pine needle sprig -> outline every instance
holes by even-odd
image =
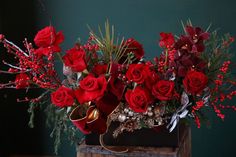
[[[125,41],[123,37],[120,41],[119,38],[115,38],[115,30],[113,24],[111,27],[108,20],[105,23],[105,29],[104,34],[100,26],[98,26],[99,34],[99,36],[90,29],[90,34],[93,38],[93,40],[98,46],[102,52],[103,54],[103,58],[105,62],[105,63],[118,62],[124,54],[126,49],[127,49],[127,44],[126,46]]]

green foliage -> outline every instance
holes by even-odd
[[[59,147],[60,147],[62,138],[65,136],[67,137],[67,138],[71,143],[72,144],[80,143],[83,139],[84,138],[82,133],[77,130],[71,123],[68,116],[67,110],[66,108],[60,109],[59,109],[52,104],[51,104],[47,106],[45,110],[47,118],[46,122],[48,127],[53,128],[51,133],[50,136],[55,139],[54,144],[54,151],[57,155],[58,151]]]
[[[115,38],[115,34],[114,25],[110,26],[108,19],[105,23],[105,27],[104,34],[100,26],[98,28],[99,32],[99,36],[95,33],[89,28],[90,30],[90,34],[94,39],[93,38],[94,43],[98,45],[102,53],[102,59],[103,59],[105,63],[110,63],[111,61],[116,62],[118,62],[124,54],[126,49],[127,49],[127,45],[124,44],[124,36],[120,41],[119,38]]]
[[[202,57],[204,61],[205,60],[208,65],[208,70],[207,74],[209,78],[216,78],[216,76],[220,67],[222,66],[223,61],[229,60],[232,56],[229,52],[229,47],[224,45],[224,41],[229,41],[230,35],[228,34],[226,34],[222,37],[219,36],[217,31],[213,31],[211,34],[210,39],[205,43],[206,47],[206,49],[204,53],[202,53]],[[224,58],[224,60],[221,59]]]
[[[30,115],[29,125],[32,129],[34,126],[34,124],[35,112],[41,110],[42,112],[43,110],[46,117],[46,126],[51,129],[52,127],[52,133],[51,131],[50,137],[54,138],[54,150],[55,154],[57,154],[62,141],[63,137],[67,137],[67,140],[69,140],[72,146],[74,144],[80,143],[84,140],[84,135],[77,129],[73,126],[68,117],[69,113],[67,112],[67,108],[63,108],[61,109],[52,104],[49,104],[49,101],[46,99],[45,101],[35,102],[30,102],[29,105],[28,111]],[[47,92],[46,92],[41,95],[41,96],[46,98],[47,96]]]

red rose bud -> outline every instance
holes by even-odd
[[[73,91],[69,88],[62,86],[58,88],[55,92],[51,93],[51,99],[52,103],[59,107],[61,107],[72,106],[74,102],[74,95]]]
[[[173,81],[163,80],[158,81],[153,87],[152,90],[152,94],[158,99],[162,101],[165,101],[173,99],[175,94],[174,85],[175,85]]]
[[[88,75],[88,76],[84,78],[84,79],[80,81],[80,85],[78,89],[75,92],[76,97],[80,104],[85,104],[83,103],[91,101],[95,100],[98,100],[103,96],[107,86],[107,82],[105,78],[105,76],[101,76],[97,78],[96,78],[92,75]]]
[[[204,73],[195,71],[189,71],[185,77],[183,81],[183,83],[185,90],[189,93],[193,95],[200,94],[206,86],[208,82],[208,78],[207,77]]]
[[[85,51],[83,49],[79,49],[75,47],[71,49],[67,51],[67,52],[63,57],[63,61],[65,65],[69,67],[75,72],[80,72],[84,71],[87,67],[87,65],[85,59]]]
[[[19,73],[21,74],[17,74],[15,80],[16,89],[19,89],[28,87],[30,83],[29,82],[30,79],[28,75],[24,73]]]
[[[125,43],[126,46],[127,44],[126,53],[126,54],[131,52],[134,53],[134,54],[137,59],[141,59],[144,55],[144,50],[142,46],[139,42],[132,38],[129,38]]]
[[[148,105],[152,102],[152,100],[148,91],[145,89],[139,86],[138,86],[133,90],[128,89],[126,93],[125,94],[125,98],[129,105],[129,106],[133,111],[138,112],[146,112],[147,110]]]
[[[159,42],[159,46],[163,48],[168,48],[168,49],[172,47],[175,42],[174,35],[173,37],[172,33],[167,33],[161,32],[160,35],[161,38]]]
[[[1,43],[4,39],[6,37],[2,34],[0,34],[0,41]]]

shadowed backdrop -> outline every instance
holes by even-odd
[[[105,20],[109,19],[110,23],[114,24],[116,32],[121,36],[128,38],[133,37],[142,43],[145,49],[146,55],[149,58],[153,57],[160,54],[161,50],[158,46],[159,34],[161,31],[166,32],[172,32],[176,34],[184,33],[181,24],[181,20],[185,21],[190,18],[194,25],[199,26],[206,29],[211,22],[212,24],[212,30],[219,29],[219,33],[226,33],[230,32],[234,37],[236,34],[236,21],[234,20],[236,16],[236,1],[232,0],[163,0],[101,0],[97,1],[91,0],[71,0],[67,1],[61,0],[53,0],[49,1],[43,1],[46,9],[51,17],[52,24],[55,25],[58,30],[63,30],[65,37],[64,47],[67,49],[73,46],[73,42],[79,38],[83,41],[86,41],[88,37],[88,31],[87,24],[96,31],[98,24],[103,25]],[[212,124],[210,129],[203,127],[198,130],[193,123],[192,130],[192,153],[193,157],[222,157],[220,156],[234,157],[236,153],[235,145],[236,137],[234,133],[236,130],[235,119],[236,121],[236,114],[232,111],[227,114],[224,122],[217,118],[215,114],[209,114]],[[48,24],[48,20],[45,16],[45,13],[41,12],[38,16],[43,25]],[[231,51],[236,51],[235,46]]]
[[[32,2],[19,2],[19,6],[29,6],[18,10],[21,14],[16,13],[14,9],[9,9],[15,14],[19,14],[16,16],[24,21],[23,26],[19,23],[9,23],[14,16],[9,16],[8,9],[0,9],[1,17],[9,17],[0,19],[0,30],[7,26],[11,25],[6,32],[18,32],[13,30],[21,31],[22,40],[27,34],[31,34],[31,40],[33,40],[32,34],[35,34],[37,30],[42,28],[47,25],[51,24],[55,26],[57,30],[62,30],[65,36],[65,41],[63,44],[64,51],[72,47],[78,38],[85,42],[88,37],[88,32],[87,23],[92,29],[96,30],[98,25],[103,25],[107,18],[114,26],[118,36],[127,38],[132,37],[139,41],[144,46],[147,58],[151,58],[160,54],[161,50],[158,46],[159,32],[172,32],[175,34],[179,34],[183,32],[180,20],[186,21],[190,18],[193,24],[206,29],[211,22],[212,24],[211,30],[218,29],[221,34],[230,32],[234,37],[236,34],[236,23],[235,19],[236,15],[236,1],[232,0],[150,0],[101,0],[97,1],[93,0],[53,0],[49,1],[45,0],[35,0]],[[236,151],[235,147],[236,137],[236,127],[235,123],[236,117],[236,113],[228,111],[224,122],[217,118],[214,113],[210,113],[209,117],[212,123],[210,128],[203,127],[198,130],[194,124],[192,126],[192,157],[219,157],[223,156],[230,157],[235,157]],[[53,151],[52,142],[49,136],[50,131],[40,128],[41,132],[37,131],[30,131],[31,136],[41,135],[35,140],[39,146],[41,154],[51,154]],[[59,155],[63,157],[71,157],[75,156],[75,147],[71,146],[65,141],[62,145]],[[4,121],[5,127],[3,127],[1,134],[7,134],[8,131],[13,129],[6,126],[10,124]],[[24,125],[27,125],[26,111],[20,111],[25,116]],[[3,116],[7,117],[7,115],[1,108],[0,112]],[[20,41],[19,37],[15,38],[13,33],[10,38]],[[25,135],[25,143],[32,141]],[[26,19],[33,20],[27,25]],[[231,51],[236,51],[236,47],[234,45]],[[39,117],[39,124],[35,125],[42,125]],[[0,99],[4,99],[3,93]],[[10,4],[5,6],[10,8]],[[26,143],[24,147],[29,147]],[[27,153],[27,148],[23,148]],[[22,117],[18,115],[16,118]]]

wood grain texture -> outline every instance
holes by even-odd
[[[9,157],[56,157],[58,156],[54,156],[42,155],[12,155]]]
[[[189,127],[188,129],[186,129],[181,138],[180,145],[178,148],[166,147],[135,147],[131,146],[127,147],[124,147],[130,150],[126,153],[113,153],[107,150],[100,146],[88,145],[82,144],[77,147],[77,157],[191,157],[191,131]],[[112,146],[109,148],[113,148],[118,146]],[[119,146],[119,148],[123,148],[124,146]]]

